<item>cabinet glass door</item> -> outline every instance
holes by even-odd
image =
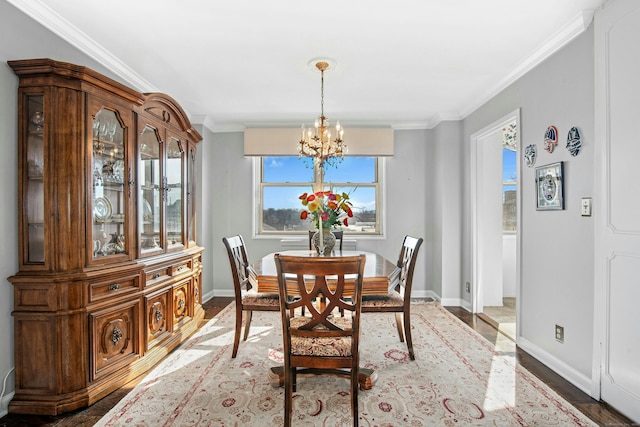
[[[93,259],[119,254],[124,254],[128,252],[125,240],[126,236],[127,196],[125,192],[125,183],[127,179],[125,171],[125,129],[122,125],[116,112],[102,107],[93,118],[92,189],[92,202],[93,224],[92,229]]]
[[[183,177],[184,152],[185,148],[184,143],[175,137],[171,136],[168,138],[167,151],[165,186],[165,192],[164,196],[167,210],[167,237],[169,247],[182,246],[183,244]]]
[[[44,213],[44,192],[45,180],[44,131],[46,125],[44,120],[43,95],[28,95],[26,99],[28,113],[26,148],[27,165],[26,170],[26,199],[22,200],[27,225],[26,230],[27,234],[25,252],[26,264],[44,264],[45,260],[44,245],[45,232]]]
[[[139,220],[139,240],[141,255],[147,255],[162,251],[163,240],[161,239],[162,233],[162,200],[161,189],[163,188],[161,164],[161,139],[155,128],[147,125],[140,134],[139,141],[139,196],[138,216]]]
[[[187,208],[186,212],[187,218],[187,239],[190,246],[195,245],[196,238],[195,234],[195,207],[196,185],[196,148],[191,144],[188,151],[187,174]]]

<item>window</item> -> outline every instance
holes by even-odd
[[[324,169],[324,178],[321,177],[322,169],[314,165],[312,159],[293,156],[265,156],[255,158],[257,195],[259,202],[256,212],[256,234],[265,235],[273,235],[307,233],[313,226],[312,221],[300,219],[300,214],[304,209],[299,198],[301,194],[313,191],[314,182],[322,179],[325,188],[338,193],[347,193],[352,203],[353,218],[349,218],[348,226],[341,228],[348,234],[382,234],[381,219],[382,206],[381,185],[381,169],[382,159],[375,157],[361,157],[357,156],[345,157],[343,161],[335,166],[326,165]]]
[[[516,162],[516,151],[505,147],[503,150],[503,232],[508,233],[512,233],[516,232],[517,218],[517,199],[516,201],[517,189]]]

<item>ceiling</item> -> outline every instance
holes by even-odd
[[[113,0],[105,1],[69,0],[7,0],[111,70],[125,82],[141,92],[162,91],[176,99],[196,123],[202,123],[214,131],[238,130],[258,126],[309,126],[320,113],[320,74],[313,66],[314,58],[329,58],[335,65],[325,73],[325,115],[332,121],[339,120],[348,130],[349,126],[390,126],[396,129],[430,128],[443,120],[460,120],[588,27],[594,13],[606,0],[331,0],[316,2],[297,0]]]

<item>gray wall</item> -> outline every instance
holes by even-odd
[[[213,133],[205,129],[202,146],[203,164],[207,165],[203,178],[205,189],[203,196],[203,216],[210,222],[205,227],[203,243],[206,247],[203,283],[204,296],[230,296],[233,292],[229,262],[221,240],[225,236],[242,234],[249,250],[249,258],[253,260],[280,249],[280,237],[266,237],[253,238],[252,222],[253,218],[253,160],[243,155],[243,133]],[[423,296],[432,292],[433,225],[436,193],[432,177],[436,162],[434,155],[433,132],[425,130],[395,131],[395,155],[385,160],[386,233],[384,237],[358,237],[357,249],[377,252],[394,261],[398,258],[402,238],[407,234],[425,238],[414,275],[414,294]]]
[[[522,253],[520,313],[521,346],[574,380],[584,382],[591,378],[593,319],[593,296],[594,228],[593,217],[580,217],[580,198],[592,196],[594,185],[593,171],[594,163],[594,79],[593,27],[464,119],[464,204],[463,281],[471,281],[470,227],[469,152],[470,135],[515,110],[521,108],[521,135],[522,147],[536,143],[538,151],[536,166],[565,161],[565,211],[536,211],[534,169],[525,166],[520,153],[518,160],[522,169],[522,214],[521,235]],[[577,157],[572,157],[565,147],[567,133],[573,125],[580,129],[583,140],[583,149]],[[545,131],[549,125],[556,125],[559,135],[559,144],[552,154],[544,150],[543,140]],[[554,340],[554,324],[565,326],[565,341],[562,345]],[[470,302],[470,294],[460,291],[465,299]]]

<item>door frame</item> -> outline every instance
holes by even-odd
[[[480,190],[478,177],[480,172],[480,149],[479,144],[483,137],[495,132],[515,120],[517,129],[516,138],[516,151],[517,155],[516,170],[517,182],[516,187],[517,191],[516,198],[517,217],[516,236],[517,241],[516,246],[516,340],[520,335],[520,323],[521,273],[521,257],[522,251],[521,232],[522,222],[521,159],[521,130],[520,107],[474,133],[470,137],[470,172],[471,214],[471,281],[472,313],[482,312],[481,299],[482,286],[480,274],[479,248],[481,247],[481,229],[479,207]]]

